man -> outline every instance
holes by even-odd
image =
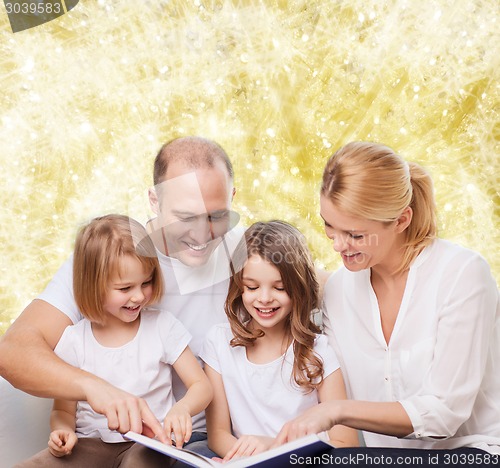
[[[154,163],[154,188],[149,191],[150,204],[157,217],[148,224],[156,244],[167,290],[160,306],[175,314],[193,336],[190,346],[196,356],[199,352],[204,334],[211,325],[225,320],[223,305],[227,292],[229,273],[228,257],[239,236],[229,231],[234,224],[234,217],[229,210],[235,193],[232,165],[225,151],[215,142],[198,137],[186,137],[173,140],[162,147]],[[87,401],[95,411],[105,415],[110,428],[123,433],[129,430],[155,435],[165,442],[167,436],[143,400],[116,388],[99,378],[67,364],[56,356],[53,351],[64,329],[80,320],[81,316],[74,303],[72,288],[72,262],[70,258],[61,268],[40,296],[27,306],[0,341],[0,374],[18,388],[37,396]],[[204,419],[203,415],[193,421],[193,441],[202,441],[200,453],[210,455],[203,446],[206,438]],[[174,379],[174,396],[182,395],[184,389]]]

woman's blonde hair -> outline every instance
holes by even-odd
[[[159,301],[163,293],[163,281],[159,263],[154,245],[144,228],[140,223],[126,216],[112,214],[96,218],[80,230],[76,238],[73,262],[73,285],[75,301],[82,315],[92,322],[105,323],[107,315],[103,308],[103,303],[112,277],[120,272],[120,262],[123,257],[129,255],[137,259],[142,264],[144,271],[152,272],[152,295],[148,305]]]
[[[234,337],[231,341],[231,346],[250,346],[260,337],[264,336],[264,330],[249,328],[250,315],[243,305],[242,296],[244,290],[243,279],[243,270],[246,260],[253,255],[257,255],[275,266],[280,273],[284,289],[291,299],[292,309],[286,320],[288,325],[288,339],[293,339],[294,360],[293,367],[293,378],[299,386],[309,391],[317,387],[323,379],[323,362],[313,350],[316,335],[321,330],[311,321],[311,312],[318,307],[318,292],[319,288],[312,259],[303,235],[296,228],[282,221],[256,222],[246,230],[244,237],[236,248],[232,258],[235,273],[231,277],[228,294],[225,304],[225,309]]]
[[[403,259],[398,272],[406,270],[415,258],[437,236],[436,212],[432,181],[428,173],[418,164],[406,161],[389,147],[379,144],[367,142],[352,142],[337,150],[327,162],[323,175],[321,194],[326,197],[339,209],[353,216],[385,223],[394,222],[408,206],[412,209],[413,215],[410,223],[405,232],[405,242]]]

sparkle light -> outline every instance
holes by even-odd
[[[318,192],[321,173],[327,158],[340,146],[352,140],[372,140],[387,143],[409,159],[423,163],[434,176],[441,235],[480,252],[489,261],[496,279],[500,280],[499,181],[500,106],[498,0],[473,0],[402,2],[371,0],[213,1],[190,0],[143,2],[133,0],[113,1],[80,2],[74,10],[43,26],[12,34],[5,12],[0,8],[0,147],[2,151],[0,317],[0,334],[43,287],[71,251],[77,226],[94,216],[116,211],[140,218],[143,214],[132,201],[152,185],[152,162],[162,143],[180,135],[199,134],[217,140],[228,152],[234,161],[237,190],[234,205],[246,225],[257,219],[282,218],[297,225],[306,236],[318,263],[332,270],[340,264],[324,234],[318,212]]]

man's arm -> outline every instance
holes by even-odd
[[[75,400],[83,400],[83,394],[80,390],[81,371],[67,364],[56,356],[53,350],[66,327],[72,324],[71,320],[55,307],[42,300],[33,300],[0,339],[0,374],[14,386],[22,390],[37,396]]]
[[[71,366],[59,358],[53,351],[65,328],[73,322],[57,308],[42,300],[38,299],[29,304],[0,340],[0,374],[14,386],[26,392],[37,396],[78,401],[87,401],[95,411],[107,417],[109,428],[123,433],[132,430],[139,433],[143,432],[143,421],[153,432],[146,431],[147,435],[155,434],[162,440],[166,440],[163,430],[144,400],[136,397],[113,386],[101,379],[80,369]]]

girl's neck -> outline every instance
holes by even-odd
[[[133,340],[137,334],[140,326],[140,314],[137,319],[132,322],[124,322],[117,319],[113,321],[114,317],[108,317],[108,321],[104,324],[100,324],[92,322],[91,326],[94,337],[99,344],[105,347],[116,348],[123,346]]]
[[[247,359],[254,364],[265,364],[274,361],[285,354],[292,340],[288,330],[284,327],[280,327],[279,331],[276,326],[276,328],[264,330],[265,335],[257,339],[252,346],[246,348]],[[252,321],[252,326],[254,325]]]

